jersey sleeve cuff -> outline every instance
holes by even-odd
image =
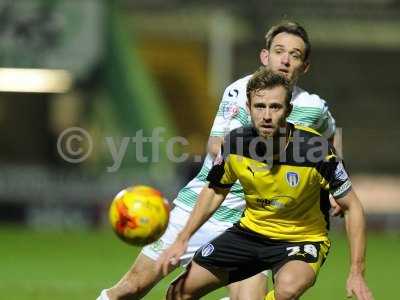
[[[334,191],[333,190],[332,195],[335,199],[339,199],[342,198],[348,194],[348,192],[350,192],[352,188],[352,184],[350,180],[348,180],[345,182],[338,188]]]
[[[235,184],[225,184],[213,182],[210,182],[209,184],[209,188],[216,188],[229,189]]]

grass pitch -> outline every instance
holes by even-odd
[[[110,230],[99,231],[63,232],[48,231],[44,232],[27,231],[22,228],[8,227],[1,227],[0,232],[0,293],[2,299],[23,300],[81,300],[96,299],[101,289],[110,286],[115,283],[130,266],[140,249],[129,246],[118,240]],[[400,261],[397,256],[400,251],[400,233],[395,234],[370,234],[368,243],[367,266],[367,278],[376,300],[387,299],[397,299],[398,274],[400,269]],[[303,300],[331,300],[346,299],[345,284],[349,262],[346,240],[341,234],[332,235],[332,247],[327,260],[321,271],[316,285],[303,296]],[[162,299],[169,281],[177,275],[178,271],[165,279],[143,299],[156,300]],[[227,294],[224,288],[209,295],[203,299],[219,299]]]

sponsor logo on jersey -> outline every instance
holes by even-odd
[[[295,187],[299,184],[300,178],[299,174],[295,172],[287,172],[286,175],[286,180],[290,187]]]
[[[202,248],[202,249],[201,253],[203,257],[206,257],[210,255],[214,250],[214,246],[210,243],[206,245]]]
[[[279,209],[281,209],[287,206],[287,204],[289,204],[294,201],[294,198],[289,196],[285,196],[281,195],[283,196],[275,196],[269,199],[258,199],[256,200],[258,204],[260,204],[263,208],[272,207]]]
[[[222,109],[222,115],[224,119],[228,120],[233,118],[238,114],[239,110],[239,108],[237,104],[233,102],[225,102]]]
[[[240,94],[239,93],[238,89],[231,89],[228,94],[229,97],[236,97]]]

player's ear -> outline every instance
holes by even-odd
[[[246,102],[246,105],[247,111],[250,115],[250,111],[251,105],[248,99]]]
[[[261,50],[260,55],[260,59],[261,63],[265,66],[267,66],[269,61],[269,51],[265,48]]]
[[[308,71],[310,67],[310,63],[311,62],[307,61],[305,63],[304,61],[303,68],[303,74],[306,74]]]

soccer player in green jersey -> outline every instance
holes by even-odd
[[[189,217],[195,205],[200,192],[207,182],[206,177],[212,166],[213,158],[217,155],[224,136],[236,128],[250,124],[250,118],[246,106],[246,85],[252,75],[248,75],[230,84],[225,91],[211,129],[208,146],[208,154],[198,175],[180,190],[174,202],[175,207],[171,212],[168,228],[165,233],[158,241],[143,248],[132,267],[116,285],[108,290],[103,290],[98,300],[136,299],[140,299],[164,276],[155,269],[156,261],[162,252],[171,245]],[[287,120],[293,124],[311,127],[327,138],[331,138],[335,131],[335,121],[329,112],[327,103],[317,95],[307,92],[296,85],[298,78],[307,72],[310,64],[311,45],[307,33],[302,26],[291,22],[285,22],[272,27],[266,35],[266,48],[260,51],[260,60],[262,65],[268,65],[271,70],[285,76],[294,86],[291,97],[292,111]],[[179,265],[186,265],[193,256],[197,249],[219,235],[239,220],[244,208],[244,193],[240,184],[236,182],[220,207],[189,241],[189,246],[176,264],[170,266],[170,272]],[[229,287],[231,299],[257,299],[266,292],[266,281],[265,273],[261,273],[241,282],[232,283]]]

